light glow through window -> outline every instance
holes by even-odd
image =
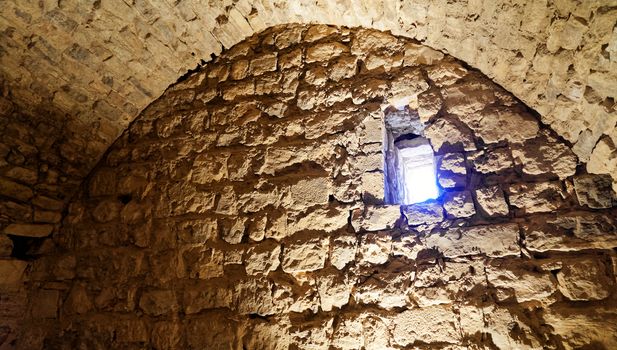
[[[399,175],[403,182],[401,198],[403,199],[404,204],[411,204],[423,202],[430,199],[436,199],[439,195],[439,190],[437,186],[435,164],[432,147],[428,143],[425,143],[408,147],[398,149]]]

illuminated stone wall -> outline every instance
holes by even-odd
[[[22,348],[288,349],[532,348],[613,348],[617,346],[616,280],[617,214],[610,176],[587,175],[567,143],[538,121],[537,115],[483,75],[448,56],[414,42],[372,30],[296,25],[270,29],[233,47],[203,69],[174,86],[147,108],[106,154],[70,206],[61,231],[52,237],[57,250],[33,262],[27,319],[15,342]],[[404,99],[407,113],[425,124],[424,132],[438,155],[438,180],[444,192],[438,200],[411,206],[383,205],[383,116]]]

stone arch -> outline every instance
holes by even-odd
[[[557,346],[574,347],[600,343],[612,347],[615,281],[613,248],[617,245],[616,201],[607,177],[587,175],[566,143],[536,119],[532,110],[478,72],[451,57],[407,39],[365,29],[296,25],[272,28],[250,38],[170,88],[137,119],[108,152],[70,206],[61,231],[54,235],[57,251],[34,262],[30,316],[21,338],[23,349],[60,344],[126,347],[148,344],[155,348],[285,348],[286,344],[342,348],[394,348],[423,344],[496,346],[500,348]],[[380,182],[383,105],[392,97],[408,98],[409,111],[428,124],[426,133],[440,157],[440,180],[446,194],[437,201],[405,207],[363,202],[365,192],[378,199],[384,183]],[[582,312],[577,303],[592,303],[594,307]],[[520,334],[512,334],[512,323]]]

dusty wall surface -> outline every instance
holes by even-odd
[[[617,174],[617,141],[615,103],[617,73],[617,4],[616,0],[560,1],[477,0],[353,1],[222,0],[200,1],[47,1],[43,2],[4,0],[0,9],[0,72],[22,107],[51,106],[68,114],[67,132],[86,136],[83,140],[97,140],[93,145],[99,157],[138,113],[188,70],[255,33],[274,25],[290,23],[321,23],[389,30],[396,34],[417,39],[429,46],[446,52],[478,69],[539,112],[543,121],[576,146],[574,150],[582,161],[591,161],[589,172]]]
[[[380,32],[318,26],[273,28],[238,45],[168,91],[139,117],[111,148],[70,207],[61,230],[52,237],[57,250],[33,262],[27,318],[15,348],[298,349],[529,348],[533,349],[616,348],[617,342],[616,276],[617,214],[610,176],[588,175],[565,141],[537,121],[536,114],[481,74],[428,47]],[[439,180],[443,193],[438,200],[414,206],[383,205],[383,117],[393,110],[386,105],[403,99],[409,103],[406,112],[426,123],[425,131],[439,158]]]

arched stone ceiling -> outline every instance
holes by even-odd
[[[427,45],[444,51],[477,68],[539,112],[545,122],[571,143],[582,161],[587,161],[599,139],[602,144],[599,157],[617,157],[614,146],[617,142],[615,99],[617,95],[617,0],[424,0],[402,1],[346,0],[210,0],[206,1],[172,0],[0,0],[0,72],[15,101],[26,108],[51,107],[69,116],[71,132],[97,136],[101,154],[137,114],[183,74],[251,35],[273,25],[298,22],[370,27],[417,39]],[[606,164],[599,164],[595,170],[607,172]]]

